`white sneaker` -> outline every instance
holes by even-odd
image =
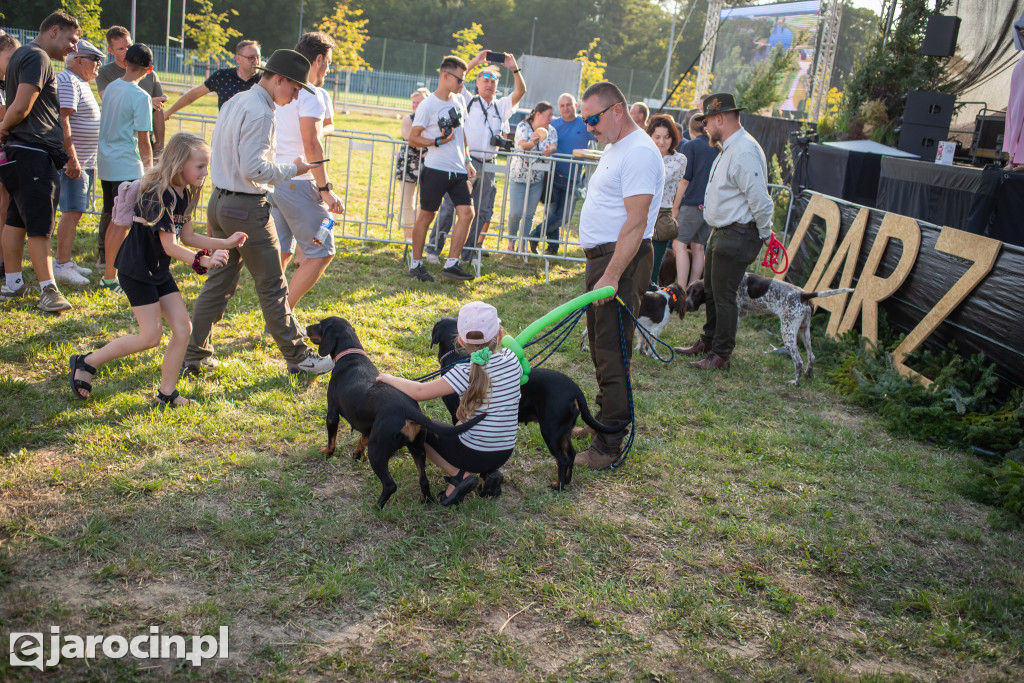
[[[59,282],[80,286],[86,285],[90,284],[89,280],[77,271],[73,262],[70,261],[62,264],[54,264],[53,271],[55,280]]]
[[[92,269],[87,268],[80,265],[73,260],[71,262],[75,270],[81,275],[85,276],[89,275],[93,272]]]
[[[317,375],[325,374],[331,372],[334,367],[334,362],[329,356],[323,357],[311,350],[305,359],[298,363],[288,363],[287,367],[290,373],[296,373],[305,372]]]
[[[440,260],[438,255],[430,252],[425,252],[424,255],[423,260],[428,263],[435,264],[440,264]]]

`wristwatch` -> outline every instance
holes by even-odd
[[[441,138],[439,137],[437,137],[434,139],[434,143],[435,147],[440,147],[441,143],[440,142]]]
[[[328,181],[325,186],[321,187],[318,186],[317,188],[319,192],[328,192],[333,190],[333,184],[329,181]]]

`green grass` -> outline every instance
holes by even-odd
[[[817,339],[818,377],[791,388],[791,362],[761,352],[778,339],[775,320],[744,321],[731,372],[711,374],[637,357],[632,375],[639,421],[635,448],[625,467],[612,473],[577,470],[569,492],[550,491],[556,468],[534,424],[521,429],[500,500],[470,499],[456,510],[419,505],[415,467],[406,455],[390,462],[399,489],[383,511],[372,507],[381,485],[366,463],[349,459],[356,435],[342,430],[338,458],[323,459],[326,379],[292,378],[264,328],[250,277],[245,275],[214,338],[222,366],[179,387],[201,405],[162,413],[153,406],[163,348],[104,366],[89,402],[72,399],[66,372],[69,354],[91,349],[135,328],[125,299],[95,288],[63,288],[75,310],[55,319],[36,310],[34,297],[0,308],[0,636],[59,625],[64,634],[142,634],[157,625],[163,634],[204,634],[230,627],[232,657],[194,670],[188,665],[103,659],[64,664],[54,679],[129,680],[168,677],[277,680],[684,681],[1019,680],[1024,674],[1024,565],[1020,522],[963,495],[979,472],[973,455],[890,437],[875,417],[847,403],[822,379],[837,362],[826,340]],[[580,265],[553,266],[548,284],[535,264],[494,255],[473,284],[411,284],[397,247],[343,240],[325,276],[301,302],[297,316],[306,324],[334,314],[350,319],[379,369],[413,378],[436,367],[429,331],[435,320],[475,297],[491,301],[514,333],[583,289]],[[589,356],[568,343],[549,363],[573,377],[592,399],[597,389]],[[698,314],[669,324],[665,340],[676,345],[693,341],[704,319]],[[187,303],[194,301],[203,281],[180,263],[174,270]],[[86,218],[75,249],[84,261],[95,240],[95,219]],[[30,677],[3,659],[0,674],[6,681]],[[436,400],[424,409],[439,420],[447,414]],[[429,469],[433,489],[443,485],[437,469]]]

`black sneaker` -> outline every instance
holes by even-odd
[[[538,246],[539,240],[531,238],[529,241],[529,247],[530,251],[534,254],[538,254]]]
[[[475,279],[475,276],[467,272],[462,268],[460,263],[457,262],[449,267],[444,268],[441,273],[442,276],[461,281],[467,281]]]
[[[552,256],[558,256],[559,247],[556,245],[548,245],[546,249],[546,254]]]
[[[409,276],[417,279],[423,282],[433,282],[434,278],[429,274],[423,263],[420,263],[417,267],[409,269]]]

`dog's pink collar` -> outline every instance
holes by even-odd
[[[333,361],[336,363],[343,357],[350,354],[357,354],[367,356],[365,350],[358,348],[351,348],[343,351],[333,358]]]

